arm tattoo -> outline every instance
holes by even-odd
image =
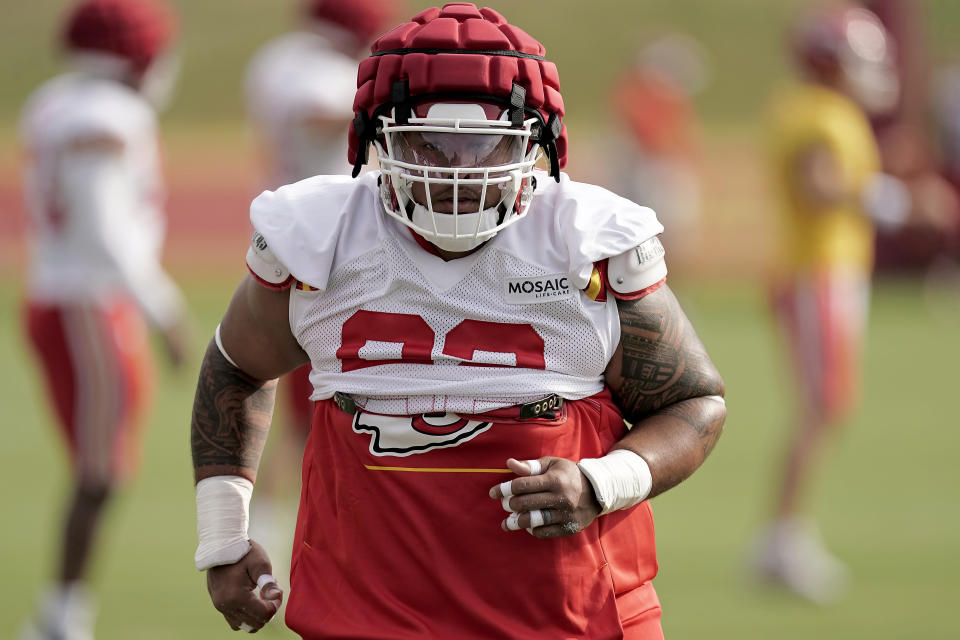
[[[201,369],[194,403],[191,429],[191,447],[195,473],[206,467],[220,474],[239,474],[255,478],[256,472],[269,430],[273,411],[277,380],[264,381],[254,380],[226,361],[213,341],[210,342]]]
[[[633,422],[683,400],[708,395],[723,395],[722,382],[705,349],[669,289],[663,288],[640,300],[619,302],[622,333],[620,349],[619,376],[611,376],[614,383],[611,387],[626,418]],[[616,366],[616,357],[609,367]]]
[[[672,416],[682,421],[692,428],[698,435],[701,443],[702,455],[704,459],[710,454],[721,434],[726,412],[717,412],[715,404],[717,400],[710,398],[694,398],[673,404],[661,410],[659,414]]]
[[[607,381],[624,418],[634,425],[619,442],[645,459],[650,467],[654,481],[650,496],[658,495],[686,479],[704,462],[721,435],[726,413],[725,405],[719,397],[724,395],[723,381],[674,296],[666,286],[640,300],[619,303],[622,340],[607,369]]]

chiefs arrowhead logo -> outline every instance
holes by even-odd
[[[426,414],[414,416],[394,416],[371,414],[358,411],[351,426],[356,433],[371,434],[370,453],[376,456],[394,456],[403,457],[426,452],[433,449],[453,447],[469,440],[490,428],[492,423],[466,419],[451,413]]]

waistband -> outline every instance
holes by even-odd
[[[511,406],[493,410],[479,414],[470,414],[486,419],[529,419],[538,418],[555,419],[564,402],[563,398],[556,394],[550,394],[544,398],[524,404]],[[336,392],[332,398],[337,407],[342,411],[348,414],[353,415],[357,413],[358,409],[353,399],[347,394]],[[466,417],[468,414],[458,414]]]

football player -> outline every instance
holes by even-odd
[[[353,117],[352,106],[358,64],[373,39],[392,23],[393,5],[387,0],[357,0],[350,2],[331,0],[307,0],[299,6],[299,29],[282,35],[264,45],[253,57],[247,70],[246,87],[248,112],[263,153],[270,186],[274,188],[316,175],[348,174],[351,167],[346,161],[347,138],[346,130]]]
[[[174,35],[174,17],[166,6],[152,0],[90,0],[71,7],[62,30],[62,45],[74,70],[44,83],[30,98],[22,115],[21,134],[26,157],[24,187],[31,219],[31,255],[26,278],[25,316],[28,339],[39,361],[72,461],[72,492],[67,503],[56,582],[44,596],[35,621],[24,631],[24,638],[92,638],[93,614],[84,586],[105,503],[135,463],[138,429],[152,386],[152,367],[145,320],[158,330],[174,364],[182,363],[186,341],[184,306],[180,292],[160,264],[164,224],[154,111],[167,97],[176,66],[169,56]]]
[[[877,228],[876,272],[908,272],[925,271],[936,280],[960,255],[960,201],[950,180],[948,148],[940,146],[939,116],[937,86],[942,77],[930,65],[929,41],[924,26],[928,12],[927,3],[919,1],[907,2],[900,0],[864,0],[864,4],[877,15],[896,44],[895,68],[901,85],[900,98],[896,109],[871,119],[878,141],[884,170],[902,180],[910,190],[912,205],[908,218],[903,225],[893,229]]]
[[[247,536],[248,504],[271,417],[277,376],[309,362],[315,409],[306,449],[286,623],[305,638],[342,637],[390,638],[593,637],[662,638],[659,601],[651,582],[657,571],[650,498],[680,483],[699,467],[717,442],[725,417],[722,380],[669,288],[655,212],[565,175],[567,136],[557,70],[539,42],[489,8],[453,3],[423,11],[378,39],[360,66],[348,152],[357,176],[374,146],[381,167],[358,178],[322,175],[260,195],[250,207],[255,236],[246,258],[251,274],[240,284],[204,357],[194,407],[191,442],[197,485],[198,569],[206,571],[211,600],[232,628],[256,631],[275,613],[283,596],[262,546]]]
[[[272,189],[316,175],[349,174],[352,168],[347,162],[347,130],[353,117],[352,104],[359,62],[375,37],[391,24],[397,7],[388,0],[309,0],[298,4],[298,29],[275,38],[260,49],[249,63],[246,84],[248,114],[260,145],[267,176],[265,186]],[[284,580],[286,572],[280,565],[290,556],[299,468],[289,465],[289,458],[301,456],[311,420],[312,408],[309,366],[303,366],[284,377],[278,388],[287,420],[273,440],[261,471],[257,499],[253,501],[255,536],[272,554],[277,575]]]
[[[876,16],[859,5],[836,3],[802,13],[793,28],[789,42],[802,79],[775,96],[769,125],[770,160],[781,209],[780,263],[774,286],[773,309],[784,334],[795,376],[796,418],[788,443],[772,520],[752,548],[754,570],[815,602],[828,602],[841,594],[846,574],[841,564],[826,550],[812,522],[802,515],[817,460],[830,434],[851,412],[857,400],[861,343],[868,309],[869,283],[873,263],[874,219],[891,223],[903,219],[910,206],[906,188],[894,178],[881,175],[879,151],[867,115],[884,112],[896,105],[898,89],[889,36]]]
[[[677,266],[678,256],[690,257],[698,252],[697,239],[701,213],[701,154],[700,125],[693,99],[709,82],[708,57],[699,42],[687,33],[665,33],[642,44],[613,86],[611,108],[627,135],[616,136],[620,158],[615,171],[618,192],[628,198],[645,204],[657,211],[658,218],[665,226],[664,242]]]

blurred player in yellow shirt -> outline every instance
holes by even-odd
[[[829,432],[847,417],[857,401],[860,347],[867,314],[874,247],[874,223],[896,223],[909,209],[909,196],[900,182],[880,173],[880,155],[867,115],[893,108],[898,98],[898,83],[892,63],[892,42],[876,15],[861,7],[844,3],[821,7],[801,16],[790,37],[801,80],[775,97],[767,132],[781,221],[773,306],[787,343],[798,397],[797,418],[789,440],[772,521],[754,547],[753,568],[761,575],[815,602],[828,602],[843,592],[845,569],[823,546],[812,523],[801,516],[802,500],[808,490],[817,457]]]
[[[780,263],[782,274],[788,277],[850,271],[857,276],[870,275],[873,263],[873,224],[864,208],[864,191],[880,169],[879,153],[871,128],[861,108],[848,97],[828,87],[815,84],[799,84],[784,91],[775,99],[771,125],[772,157],[781,212]]]

